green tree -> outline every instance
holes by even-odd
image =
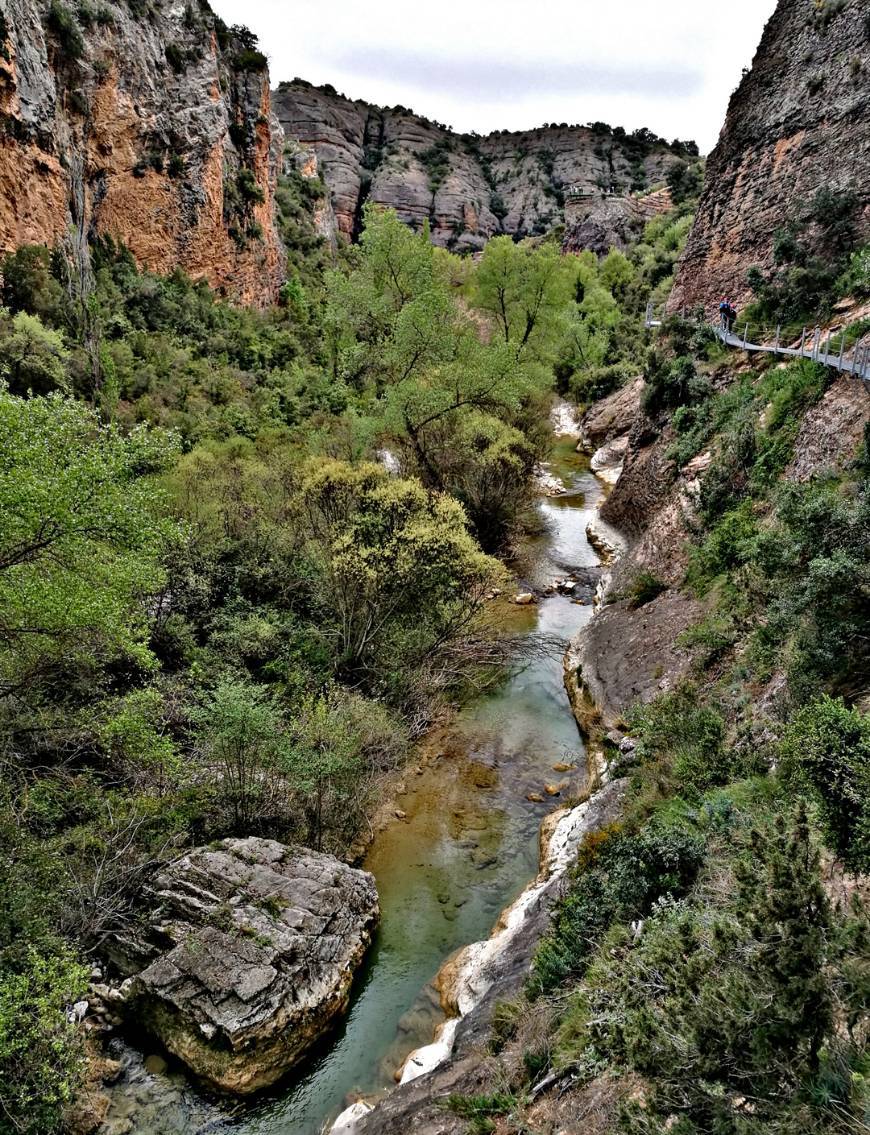
[[[0,389],[0,693],[22,692],[43,668],[74,659],[102,660],[124,653],[149,666],[147,599],[163,581],[160,559],[170,529],[153,518],[156,492],[146,473],[159,467],[174,453],[170,441],[141,429],[126,437],[100,423],[93,411],[57,394],[23,400]]]
[[[357,466],[331,461],[312,463],[304,472],[299,487],[301,533],[306,545],[312,589],[320,607],[323,633],[332,646],[337,673],[378,685],[386,675],[412,681],[415,670],[467,629],[499,571],[498,565],[481,552],[468,532],[462,506],[445,495],[427,492],[419,483],[391,477],[381,467],[368,464]]]
[[[575,270],[572,260],[561,256],[557,247],[551,244],[536,247],[529,242],[515,243],[509,236],[499,236],[488,241],[475,276],[474,305],[494,320],[499,337],[512,348],[518,359],[528,354],[546,359],[554,352],[564,322],[573,286]]]
[[[57,326],[62,320],[65,301],[64,290],[52,271],[52,258],[49,249],[42,245],[25,245],[7,254],[0,265],[0,301],[13,315],[23,312],[37,316],[47,323]]]
[[[377,788],[378,778],[396,767],[405,750],[406,734],[383,705],[346,690],[333,688],[324,696],[306,696],[295,710],[290,727],[291,744],[283,764],[305,818],[307,843],[320,851],[326,838],[343,847],[354,836]]]
[[[301,795],[307,828],[306,841],[318,850],[322,849],[325,826],[339,820],[339,827],[354,827],[353,820],[358,813],[353,801],[356,794],[362,794],[359,740],[349,728],[338,701],[309,697],[302,705],[294,722],[292,748],[288,766],[294,789]]]
[[[268,692],[245,681],[224,680],[202,704],[191,712],[203,764],[210,772],[222,806],[227,812],[234,831],[241,834],[250,832],[273,805],[275,795],[281,793],[280,769],[287,750],[286,724]]]
[[[44,394],[56,389],[64,389],[67,385],[65,364],[70,356],[60,333],[44,326],[37,316],[20,312],[8,320],[0,317],[0,380],[5,380],[10,392],[17,395]]]

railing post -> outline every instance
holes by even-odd
[[[774,355],[779,356],[780,346],[781,325],[777,325]]]
[[[821,334],[821,329],[817,326],[814,331],[814,335],[812,352],[812,356],[813,361],[818,361],[818,357],[820,348]]]
[[[845,328],[841,330],[841,346],[838,361],[838,371],[842,374],[843,368],[846,339]]]
[[[745,351],[747,344],[748,340],[748,336],[749,324],[747,323],[744,330],[743,348]]]
[[[804,327],[802,332],[800,348],[800,357],[804,357],[805,347],[807,333],[807,329],[808,328]]]

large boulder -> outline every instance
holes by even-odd
[[[160,872],[151,889],[155,905],[151,938],[163,947],[136,979],[135,1016],[198,1076],[226,1091],[248,1094],[274,1083],[298,1061],[347,1005],[352,978],[370,942],[379,915],[378,898],[372,875],[345,865],[329,855],[258,838],[228,839],[187,853]]]

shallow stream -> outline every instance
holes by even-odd
[[[201,1093],[161,1056],[114,1040],[112,1054],[122,1060],[126,1071],[112,1089],[106,1131],[111,1135],[202,1135],[224,1131],[242,1135],[314,1135],[358,1095],[369,1097],[392,1084],[396,1072],[412,1050],[429,1042],[443,1015],[431,982],[445,959],[463,945],[488,936],[500,913],[538,873],[538,832],[542,818],[558,802],[545,792],[569,775],[553,766],[584,766],[583,746],[562,684],[562,658],[553,651],[532,661],[495,693],[480,697],[423,742],[420,769],[410,774],[395,807],[406,815],[377,832],[363,865],[376,876],[382,914],[380,928],[355,986],[348,1016],[304,1066],[272,1092],[251,1103],[232,1105]],[[565,438],[556,445],[550,469],[569,487],[566,495],[539,501],[547,532],[533,541],[516,570],[527,583],[540,588],[578,568],[595,566],[599,560],[585,537],[585,528],[601,496],[601,486]],[[592,608],[555,593],[524,609],[504,600],[504,623],[513,630],[568,639],[591,617]]]

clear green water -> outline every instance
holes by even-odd
[[[562,779],[553,764],[583,764],[583,747],[563,689],[561,655],[555,653],[535,659],[497,692],[468,705],[450,726],[427,738],[422,771],[411,775],[397,805],[407,816],[377,834],[364,865],[376,876],[382,911],[381,927],[355,986],[348,1016],[306,1064],[273,1092],[250,1103],[232,1105],[196,1091],[178,1069],[146,1071],[141,1051],[125,1045],[120,1053],[127,1070],[113,1090],[107,1131],[140,1135],[189,1135],[231,1131],[244,1135],[314,1135],[353,1099],[385,1089],[410,1051],[431,1041],[434,1027],[443,1017],[431,982],[444,960],[462,945],[488,936],[499,914],[537,873],[539,823],[555,801],[537,804],[526,799],[531,792],[546,796],[543,785]],[[585,525],[601,494],[600,486],[568,442],[558,445],[552,468],[572,489],[568,496],[540,501],[549,532],[535,541],[519,570],[528,581],[543,585],[574,567],[595,565],[598,560],[585,538]],[[591,609],[554,594],[533,608],[519,609],[505,601],[502,616],[517,629],[569,638],[591,617]]]

